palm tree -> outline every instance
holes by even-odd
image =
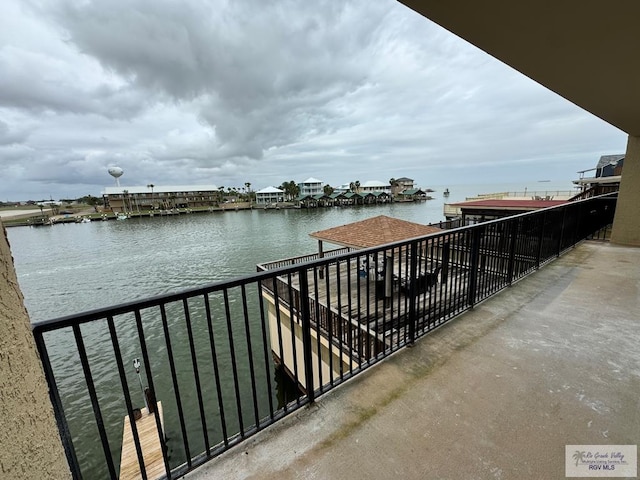
[[[350,182],[349,187],[350,191],[354,192],[356,187],[355,188],[355,184],[354,182]]]
[[[298,185],[292,180],[288,182],[284,181],[279,188],[285,192],[285,196],[289,201],[297,197],[300,191]]]
[[[293,199],[297,198],[300,192],[300,188],[297,183],[292,180],[290,182],[291,186],[292,198]]]
[[[324,185],[323,189],[323,193],[328,196],[332,194],[334,190],[334,188],[329,185]]]
[[[391,193],[392,196],[396,194],[396,190],[399,185],[395,178],[392,177],[389,181]]]
[[[359,193],[360,189],[360,187],[361,185],[359,180],[356,180],[354,183],[356,189],[356,193]]]

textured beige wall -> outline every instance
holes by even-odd
[[[640,137],[629,136],[622,174],[621,182],[611,238],[611,242],[623,245],[634,246],[640,246]]]
[[[0,221],[0,479],[66,479],[71,477],[56,425],[46,383],[31,330],[28,316],[18,284],[6,235],[6,231]]]

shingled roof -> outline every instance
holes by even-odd
[[[358,249],[372,247],[409,239],[440,232],[441,228],[406,221],[381,215],[372,218],[324,230],[311,233],[310,236],[319,240],[334,244]]]

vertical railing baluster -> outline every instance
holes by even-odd
[[[323,389],[323,374],[322,345],[321,338],[322,336],[320,307],[319,296],[319,276],[318,267],[314,267],[313,270],[314,299],[313,297],[314,311],[314,319],[316,331],[316,346],[318,354],[317,356],[318,376],[318,388],[322,393]],[[321,265],[320,269],[323,269]]]
[[[346,261],[346,274],[347,280],[346,284],[347,290],[347,312],[345,316],[346,333],[348,349],[349,373],[353,374],[353,353],[354,351],[353,346],[352,325],[351,321],[353,308],[352,303],[352,258]]]
[[[280,309],[280,302],[278,290],[280,281],[278,277],[273,277],[273,284],[274,306],[276,319],[278,343],[278,351],[281,373],[281,374],[286,375],[286,369],[283,346],[282,317]],[[285,398],[283,408],[285,412],[288,410],[288,403]]]
[[[536,270],[540,268],[541,259],[543,250],[544,234],[545,233],[546,217],[547,213],[546,210],[541,213],[542,218],[538,217],[538,223],[542,222],[539,226],[538,244],[536,254],[536,261],[535,266]]]
[[[514,277],[515,258],[517,238],[518,238],[518,227],[519,219],[511,219],[510,222],[510,235],[509,254],[507,272],[507,279],[508,285],[512,285]]]
[[[269,367],[270,363],[268,347],[269,343],[267,336],[264,304],[264,300],[262,296],[263,291],[262,282],[258,282],[257,285],[258,293],[259,313],[261,330],[263,355],[265,370],[265,375],[267,386],[269,409],[269,416],[272,421],[274,418],[274,411],[272,395],[271,370]]]
[[[69,467],[74,480],[81,480],[82,476],[79,463],[76,454],[68,423],[65,416],[64,409],[49,356],[44,337],[44,332],[41,332],[36,326],[33,330],[37,349],[42,363],[45,376],[49,389],[49,394],[53,407],[54,414]]]
[[[211,354],[214,373],[221,427],[224,445],[227,447],[229,446],[223,397],[222,392],[219,369],[213,326],[209,296],[206,292],[204,295],[205,311],[207,322],[207,327]]]
[[[303,354],[305,375],[305,389],[309,402],[313,403],[315,399],[315,394],[313,372],[313,358],[311,334],[311,324],[309,304],[309,290],[307,273],[306,269],[300,269],[298,273],[300,281],[300,309],[302,333]]]
[[[408,330],[409,339],[408,337],[408,344],[413,345],[415,340],[417,319],[416,312],[417,292],[416,284],[418,280],[417,268],[418,260],[417,242],[415,241],[410,244],[410,270],[409,277],[410,275],[409,296]]]
[[[295,330],[296,323],[300,321],[299,300],[298,296],[300,291],[294,291],[292,283],[292,274],[288,273],[288,283],[287,288],[289,299],[289,317],[290,339],[292,351],[292,357],[294,381],[298,389],[302,386],[302,382],[300,382],[299,374],[297,350],[297,344]],[[299,395],[296,395],[296,404],[300,404]],[[300,283],[300,278],[297,279]]]
[[[144,366],[149,386],[150,395],[152,403],[156,401],[156,397],[150,361],[143,328],[141,315],[139,309],[135,309],[134,312],[139,339],[144,362]],[[161,418],[160,420],[158,408],[153,408],[158,436],[161,440],[160,442],[162,451],[163,459],[165,466],[165,470],[169,470],[168,455]]]
[[[166,312],[166,306],[163,302],[160,306],[161,319],[169,363],[171,373],[172,381],[180,425],[183,442],[183,446],[188,463],[190,466],[191,458],[187,434],[186,429],[186,423],[184,417],[184,413],[182,405],[182,400],[177,379],[177,375],[173,353],[171,340],[168,327],[168,322]]]
[[[246,289],[244,284],[240,286],[244,320],[245,326],[245,331],[247,346],[247,354],[249,365],[250,378],[253,402],[254,417],[256,428],[258,428],[260,420],[259,418],[258,405],[255,371],[254,366],[252,345],[248,311]]]
[[[87,387],[97,427],[110,476],[113,479],[117,478],[108,440],[101,411],[99,404],[91,371],[81,331],[79,324],[73,325],[73,331]],[[146,479],[146,471],[143,475],[143,479]]]
[[[198,402],[199,411],[201,419],[201,424],[205,446],[205,454],[210,457],[210,446],[203,399],[196,352],[190,312],[187,298],[183,298],[182,302],[185,321],[187,329],[188,339],[196,390],[196,394]]]
[[[238,374],[235,350],[235,343],[233,337],[233,331],[232,327],[230,306],[229,299],[228,290],[226,287],[223,291],[223,295],[226,321],[231,360],[234,385],[234,390],[236,398],[236,406],[240,431],[240,435],[243,439],[245,435],[244,427],[244,423],[242,411],[241,398],[239,387],[239,378]]]
[[[327,331],[328,337],[329,359],[329,383],[331,389],[334,385],[334,378],[333,355],[334,346],[333,327],[333,313],[331,310],[331,299],[330,276],[330,266],[327,262],[325,266],[325,275],[324,275],[326,294],[327,316]]]
[[[341,381],[344,380],[344,373],[343,350],[344,330],[342,310],[341,286],[340,260],[336,264],[336,287],[338,328],[337,331],[339,347],[339,376]]]
[[[133,414],[133,408],[127,380],[116,330],[113,317],[108,315],[107,321],[117,366],[119,375],[121,382],[126,407],[128,414],[131,429],[141,474],[142,478],[147,478],[146,469],[136,421]],[[171,477],[170,470],[166,469],[165,474],[169,480]]]
[[[479,256],[481,236],[482,231],[480,227],[475,227],[471,233],[471,246],[470,257],[470,274],[469,281],[467,302],[470,307],[474,306],[476,302],[476,294],[479,263]]]

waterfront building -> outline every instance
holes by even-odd
[[[391,179],[390,184],[391,190],[391,194],[394,196],[402,193],[408,190],[414,189],[414,180],[407,177],[401,177],[396,179]]]
[[[373,180],[364,182],[358,189],[358,193],[367,192],[377,192],[375,191],[385,192],[391,194],[391,184]]]
[[[496,219],[528,212],[559,205],[567,203],[567,200],[554,200],[549,197],[544,198],[532,199],[511,199],[507,198],[497,199],[487,199],[473,200],[451,204],[452,207],[459,209],[460,214],[446,220],[452,220],[457,218],[461,219],[462,225],[470,225]]]
[[[164,186],[146,185],[148,186],[126,186],[106,187],[102,194],[105,208],[110,209],[114,212],[129,212],[145,210],[159,210],[184,209],[198,207],[211,207],[220,201],[221,191],[214,185],[198,185]]]
[[[619,190],[622,174],[625,155],[621,154],[605,155],[601,156],[595,168],[593,168],[577,172],[579,175],[579,179],[573,182],[581,188],[581,197],[583,198],[591,194],[601,194]],[[593,177],[585,177],[585,173],[596,171]]]
[[[346,193],[350,191],[350,184],[348,183],[344,183],[334,188],[334,192],[335,194]]]
[[[284,201],[284,196],[285,192],[277,187],[270,186],[256,192],[256,203],[259,205],[265,205],[279,203]]]
[[[421,189],[417,188],[410,189],[406,189],[401,192],[397,194],[396,198],[401,201],[406,201],[425,200],[432,199],[426,192]]]
[[[323,190],[324,183],[322,181],[312,177],[311,177],[298,184],[299,189],[299,196],[303,197],[308,195],[311,196],[322,194],[324,193]]]

